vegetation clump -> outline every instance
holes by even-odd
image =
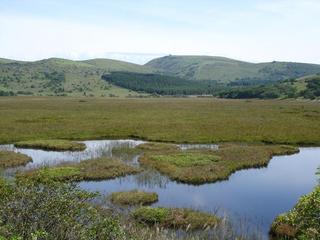
[[[75,185],[52,181],[42,183],[25,179],[22,181],[18,181],[9,184],[1,180],[0,189],[0,239],[24,239],[28,240],[41,239],[52,240],[56,239],[67,240],[89,239],[106,240],[121,240],[125,239],[125,233],[118,220],[106,213],[90,203],[98,194],[85,192]]]
[[[240,169],[266,166],[272,157],[272,156],[277,155],[292,154],[297,152],[300,150],[295,147],[279,145],[257,145],[235,144],[222,144],[217,151],[201,150],[195,150],[181,153],[181,151],[162,153],[154,153],[147,152],[139,159],[142,165],[152,167],[164,174],[168,175],[171,179],[182,182],[194,184],[199,184],[227,179],[232,173]]]
[[[15,147],[22,148],[26,148],[41,149],[45,150],[62,151],[82,151],[86,149],[86,145],[83,143],[76,142],[64,140],[31,140],[29,141],[23,141],[15,143]]]
[[[111,202],[112,202],[119,205],[148,205],[158,201],[158,197],[157,193],[151,192],[147,192],[135,190],[131,191],[123,192],[115,192],[111,194],[110,198]]]
[[[296,205],[292,210],[287,213],[278,216],[273,223],[271,229],[271,234],[277,238],[282,239],[320,239],[320,186],[317,186],[314,191],[300,198],[300,199]]]
[[[12,167],[23,166],[30,162],[32,162],[32,158],[24,154],[14,152],[10,151],[0,151],[0,168],[10,168]]]
[[[114,159],[104,158],[95,159],[82,161],[78,163],[69,163],[61,164],[57,166],[53,167],[48,167],[22,172],[17,177],[27,177],[41,181],[45,179],[50,179],[58,181],[72,181],[95,180],[99,180],[112,179],[117,177],[124,176],[130,174],[135,174],[141,171],[141,169],[124,164],[119,161]]]
[[[189,230],[204,229],[214,227],[219,223],[219,219],[216,216],[189,209],[169,208],[165,208],[159,207],[155,208],[147,207],[142,207],[137,209],[133,213],[133,217],[138,221],[145,224],[150,225],[159,225],[163,227],[170,228]]]

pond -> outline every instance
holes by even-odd
[[[138,189],[157,192],[160,200],[152,206],[177,207],[184,207],[222,214],[227,214],[238,221],[242,219],[248,227],[260,230],[265,239],[271,223],[276,216],[291,209],[295,204],[301,195],[311,192],[317,183],[316,170],[320,165],[320,148],[300,148],[300,153],[288,156],[281,156],[273,157],[267,168],[251,169],[238,171],[230,176],[229,180],[197,186],[174,182],[155,171],[147,170],[139,174],[98,182],[81,182],[80,186],[84,189],[91,191],[98,191],[105,195],[117,191]],[[126,140],[105,140],[101,141],[84,141],[88,148],[83,152],[56,152],[26,149],[17,149],[10,145],[2,145],[0,149],[7,149],[17,151],[33,157],[33,163],[29,163],[25,168],[30,168],[45,164],[56,164],[62,161],[77,161],[99,157],[103,155],[112,156],[112,147],[135,147],[144,141]],[[138,154],[118,154],[120,158],[128,164],[138,165]],[[204,148],[217,149],[217,145],[207,144],[203,145],[179,145],[181,149],[198,148]],[[10,175],[14,170],[6,172]]]

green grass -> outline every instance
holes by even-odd
[[[240,61],[223,57],[201,56],[168,56],[155,59],[145,65],[163,72],[167,74],[171,74],[175,76],[195,80],[213,80],[224,83],[241,80],[284,80],[284,79],[301,77],[306,75],[315,74],[320,72],[320,65],[299,63],[281,62],[259,63],[258,64]]]
[[[29,141],[23,141],[15,143],[15,147],[22,148],[42,149],[46,150],[63,151],[82,151],[86,149],[86,145],[83,143],[74,142],[65,140],[33,140]]]
[[[195,150],[181,153],[181,151],[175,152],[157,152],[151,153],[146,152],[139,160],[142,165],[155,168],[162,173],[177,181],[193,184],[201,184],[209,182],[213,182],[226,179],[234,172],[241,169],[266,166],[272,157],[272,156],[277,155],[292,154],[298,152],[298,148],[289,146],[267,145],[256,145],[234,144],[221,144],[218,151],[199,150]]]
[[[239,100],[189,99],[162,98],[156,99],[125,99],[83,98],[33,97],[1,97],[0,102],[0,112],[1,116],[0,131],[0,143],[12,143],[22,141],[45,139],[61,139],[76,140],[122,138],[136,138],[154,141],[188,143],[243,142],[264,142],[280,144],[320,145],[320,103],[315,101],[263,100]]]
[[[28,156],[24,154],[12,152],[10,151],[0,151],[0,168],[8,168],[26,165],[27,163],[32,162],[32,159]]]
[[[46,167],[38,169],[35,169],[19,173],[17,174],[18,178],[25,178],[25,177],[41,181],[48,179],[52,180],[61,181],[94,181],[111,179],[131,174],[135,174],[141,171],[141,169],[124,164],[117,160],[106,158],[98,158],[100,159],[85,160],[78,163],[64,163],[54,167]]]
[[[271,234],[280,239],[319,239],[320,233],[320,223],[319,219],[320,213],[320,186],[317,186],[314,191],[300,198],[298,202],[294,208],[290,211],[277,217],[273,223],[271,229]]]
[[[147,207],[141,207],[133,212],[133,217],[138,221],[150,225],[159,225],[163,227],[170,228],[189,230],[190,229],[194,230],[197,229],[204,229],[216,226],[219,222],[219,220],[216,216],[189,209],[169,208],[165,208],[159,207],[155,208]]]
[[[115,192],[110,195],[110,201],[118,205],[148,205],[158,201],[158,197],[157,193],[151,192],[152,193],[142,191],[134,190],[133,191],[121,192]]]

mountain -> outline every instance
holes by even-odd
[[[169,74],[174,76],[191,80],[211,80],[223,83],[228,83],[233,82],[237,83],[268,82],[300,77],[313,74],[320,73],[320,65],[300,63],[288,62],[251,63],[222,57],[200,56],[170,56],[158,58],[150,61],[145,66],[151,67],[164,74]]]
[[[48,59],[32,62],[26,62],[4,59],[0,59],[0,90],[1,95],[53,95],[60,95],[81,96],[85,95],[102,96],[119,96],[136,95],[137,93],[113,85],[101,79],[101,75],[114,71],[122,71],[148,73],[153,71],[148,67],[130,63],[107,59],[96,59],[81,61],[74,61],[65,59],[53,58]]]
[[[269,98],[303,96],[309,98],[317,97],[317,81],[296,80],[291,80],[304,76],[312,76],[320,72],[320,65],[299,63],[281,62],[261,63],[255,64],[221,57],[199,56],[168,56],[155,59],[144,65],[140,65],[121,61],[106,59],[93,59],[81,61],[76,61],[58,58],[51,58],[33,62],[12,60],[0,58],[0,96],[15,95],[62,96],[136,96],[144,93],[166,95],[211,95],[234,98],[253,97]],[[312,90],[297,95],[296,87]],[[291,79],[287,83],[284,79]]]

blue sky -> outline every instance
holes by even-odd
[[[196,1],[186,0],[119,0],[115,1],[101,0],[82,1],[78,0],[0,0],[0,57],[28,60],[34,60],[52,57],[59,57],[75,59],[82,59],[100,57],[107,57],[142,63],[154,57],[170,54],[189,55],[216,55],[256,62],[271,61],[276,60],[320,63],[320,14],[320,0],[200,0]]]

